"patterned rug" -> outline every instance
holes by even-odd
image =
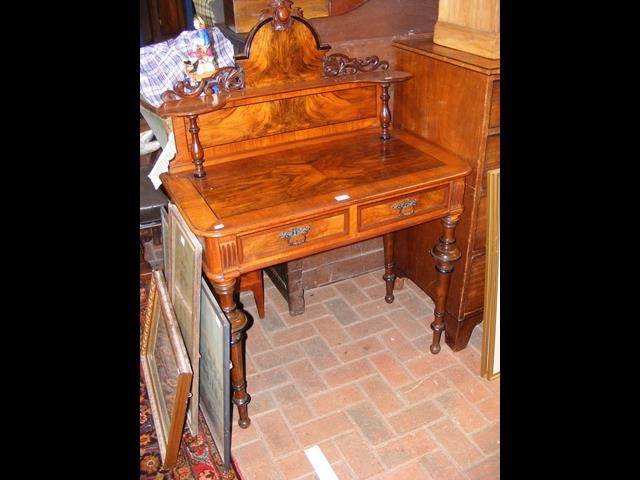
[[[225,476],[221,458],[201,411],[199,409],[199,432],[195,437],[190,434],[186,425],[176,467],[169,471],[160,471],[161,463],[160,450],[156,435],[150,406],[143,375],[140,367],[140,480],[243,480],[238,468],[232,456],[232,465],[229,474]],[[146,297],[149,280],[141,276],[140,289],[140,321],[142,326],[146,304]]]

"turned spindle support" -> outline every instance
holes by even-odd
[[[391,113],[389,107],[389,98],[390,100],[389,89],[390,83],[386,82],[382,83],[381,82],[382,92],[381,98],[382,102],[382,108],[380,114],[380,121],[382,132],[380,138],[384,141],[389,140],[391,137],[389,133],[389,129],[391,122]]]
[[[232,364],[231,375],[231,383],[233,391],[233,402],[237,407],[239,416],[238,425],[244,429],[249,427],[251,421],[248,415],[248,404],[252,400],[246,389],[244,356],[245,340],[248,321],[244,312],[236,306],[233,296],[236,282],[239,281],[239,277],[228,279],[215,277],[211,279],[212,284],[219,299],[221,307],[228,319],[231,325],[231,344],[230,355]]]
[[[203,178],[207,175],[203,167],[204,151],[199,139],[199,134],[200,129],[197,123],[198,115],[193,114],[188,116],[190,124],[189,131],[191,134],[191,150],[192,162],[194,163],[195,167],[194,177],[199,178]]]
[[[382,279],[386,282],[386,292],[385,299],[386,303],[390,304],[394,301],[394,297],[393,293],[396,277],[394,273],[393,253],[394,239],[394,233],[383,234],[384,258],[384,264],[385,272]]]
[[[434,320],[431,325],[433,332],[433,339],[430,348],[431,353],[436,354],[440,352],[440,344],[441,336],[445,328],[444,318],[446,309],[446,301],[450,284],[451,274],[454,268],[453,263],[461,258],[461,250],[456,246],[455,233],[455,228],[459,219],[459,215],[445,217],[441,221],[443,228],[443,235],[439,238],[439,242],[431,249],[430,254],[434,258],[436,263],[435,267],[438,273],[438,283],[436,293],[436,299],[434,311]]]

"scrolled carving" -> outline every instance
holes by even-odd
[[[212,77],[217,83],[220,88],[227,91],[240,90],[245,87],[245,78],[244,71],[241,65],[237,65],[233,67],[224,67],[216,71],[215,75]]]
[[[165,91],[161,96],[162,100],[165,102],[177,101],[186,98],[194,98],[200,96],[204,91],[206,95],[212,96],[214,94],[213,85],[204,79],[193,84],[189,80],[178,81],[174,84],[173,89]]]
[[[217,86],[221,89],[228,91],[235,90],[242,90],[245,86],[245,80],[244,71],[241,65],[237,65],[233,67],[225,67],[218,69],[211,75],[194,82],[190,80],[183,80],[175,83],[172,90],[168,90],[163,93],[161,97],[164,102],[175,101],[186,98],[193,98],[203,94],[211,96],[215,93],[214,87]]]
[[[378,56],[368,56],[363,59],[351,58],[343,54],[337,53],[336,54],[326,55],[323,60],[323,65],[324,73],[326,77],[354,74],[358,72],[369,72],[377,70],[386,70],[390,67],[388,61],[380,60]]]
[[[272,27],[278,31],[283,31],[290,27],[293,21],[292,15],[293,16],[303,17],[303,12],[298,6],[292,6],[292,0],[271,0],[269,6],[260,12],[259,20],[260,22],[266,19],[272,18],[273,20]]]

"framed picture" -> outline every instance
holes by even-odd
[[[500,370],[500,232],[500,169],[494,169],[487,172],[487,214],[486,247],[485,290],[484,307],[483,340],[481,359],[481,376],[485,377],[490,380],[499,376]]]
[[[164,273],[165,279],[168,286],[171,282],[171,270],[169,264],[169,227],[168,212],[166,207],[161,207],[160,210],[161,216],[161,220],[162,242]]]
[[[202,245],[197,236],[191,232],[179,211],[173,203],[169,203],[168,208],[169,226],[168,253],[171,276],[168,284],[170,297],[174,308],[177,321],[185,343],[193,372],[193,380],[191,390],[191,398],[187,411],[187,424],[192,435],[196,435],[198,431],[198,417],[199,367],[200,303],[202,256]]]
[[[205,279],[203,277],[202,282],[201,302],[200,351],[201,356],[200,375],[200,407],[206,422],[223,459],[225,470],[229,470],[230,463],[231,429],[230,352],[230,324]]]
[[[141,342],[141,361],[164,469],[169,469],[175,466],[182,438],[191,383],[193,374],[184,343],[181,337],[162,271],[154,269],[151,279],[146,314]]]

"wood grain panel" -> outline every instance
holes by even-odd
[[[333,14],[323,18],[311,19],[310,23],[314,25],[323,41],[331,44],[334,51],[341,51],[339,42],[370,39],[369,40],[384,38],[389,43],[394,37],[406,35],[411,31],[418,33],[432,33],[437,18],[438,8],[438,0],[368,0],[352,10],[339,15]],[[371,49],[365,55],[379,54],[378,49]],[[388,61],[392,58],[380,56]],[[332,13],[334,7],[332,2]]]
[[[484,299],[485,267],[486,254],[480,254],[473,257],[469,269],[469,275],[465,293],[465,299],[464,312],[472,312],[483,307]]]
[[[348,234],[348,210],[337,215],[305,222],[293,223],[276,229],[272,229],[266,232],[244,236],[239,239],[241,252],[241,262],[246,262],[256,258],[263,257],[281,252],[292,251],[315,242]],[[308,228],[306,235],[296,235],[289,239],[279,236],[296,228]],[[289,243],[297,243],[295,246]]]
[[[381,202],[359,208],[358,215],[359,230],[362,231],[378,226],[396,222],[404,221],[408,217],[419,217],[423,214],[431,211],[446,207],[448,202],[449,185],[439,188],[405,195]],[[401,207],[403,202],[415,202],[414,206]]]
[[[230,218],[267,208],[280,207],[288,211],[299,211],[309,202],[321,198],[331,204],[335,203],[334,195],[347,193],[352,199],[379,193],[371,184],[386,182],[386,188],[397,188],[396,195],[400,195],[410,181],[415,183],[438,173],[445,174],[449,168],[442,159],[446,157],[442,153],[436,158],[427,152],[413,147],[410,143],[411,137],[398,134],[382,145],[377,130],[333,137],[331,142],[308,143],[302,148],[287,148],[271,153],[264,153],[207,168],[207,176],[198,181],[198,188],[221,219],[230,227]],[[418,185],[415,189],[428,187],[428,185]],[[259,220],[268,214],[264,211]],[[294,204],[287,203],[295,200]]]
[[[439,4],[438,21],[435,26],[434,35],[434,42],[438,44],[490,58],[500,58],[500,0],[440,0]]]
[[[248,152],[265,147],[276,146],[280,144],[308,139],[312,141],[317,138],[365,129],[373,126],[378,127],[379,123],[377,119],[373,118],[365,119],[308,129],[294,131],[276,135],[251,139],[240,142],[216,146],[205,149],[205,165],[211,165],[225,162],[236,157],[246,156]],[[193,169],[193,165],[189,162],[187,169]]]
[[[343,90],[246,105],[233,108],[219,110],[202,118],[200,140],[204,148],[261,137],[361,119],[377,116],[376,101],[376,86]],[[188,148],[190,148],[190,139],[188,139]]]
[[[484,118],[486,88],[484,75],[424,56],[415,54],[399,48],[396,53],[397,69],[414,74],[414,80],[397,85],[395,92],[393,125],[417,133],[425,138],[461,156],[472,164],[476,164],[480,143],[483,139],[482,125]]]
[[[491,128],[500,127],[500,82],[501,81],[497,80],[493,82],[492,96],[490,114],[489,127]]]
[[[341,15],[357,8],[369,0],[329,0],[329,13],[333,16],[337,15]],[[308,16],[305,11],[305,18],[312,18],[314,17]]]
[[[270,22],[263,25],[247,41],[248,52],[245,50],[246,59],[239,58],[238,63],[242,64],[245,71],[246,87],[251,88],[290,83],[318,78],[323,76],[323,59],[326,49],[322,50],[318,49],[317,40],[309,26],[304,23],[295,20],[286,31],[275,31]],[[286,35],[287,41],[281,41]]]
[[[480,195],[478,199],[478,206],[474,239],[473,250],[473,254],[484,252],[486,247],[486,221],[487,223],[486,214],[487,200],[486,195]]]

